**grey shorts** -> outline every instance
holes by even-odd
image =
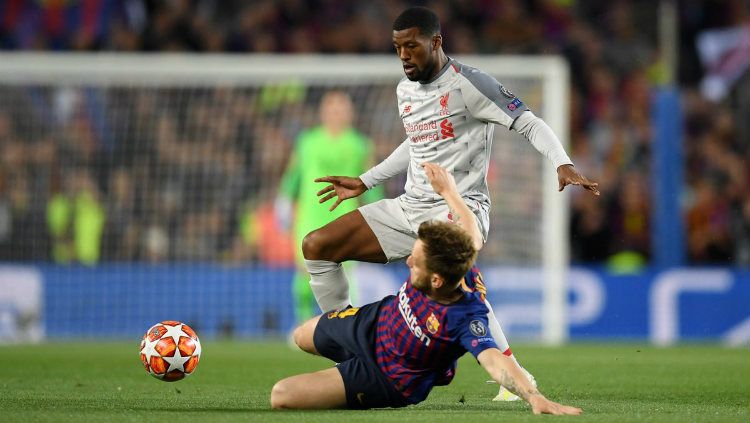
[[[451,221],[450,210],[445,202],[412,204],[399,197],[394,199],[385,199],[359,207],[359,210],[376,236],[389,262],[402,260],[410,255],[415,241],[416,241],[418,228],[421,223],[432,220],[441,221]],[[467,204],[475,215],[485,240],[489,221],[488,210],[484,210],[479,203],[468,199]]]

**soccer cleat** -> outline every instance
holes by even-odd
[[[507,389],[503,386],[501,386],[498,395],[491,401],[502,401],[506,402],[517,401],[522,399]],[[525,368],[521,367],[521,369],[533,387],[537,388],[537,384],[534,376],[529,373]]]

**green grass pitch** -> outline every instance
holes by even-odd
[[[326,360],[291,350],[283,343],[204,342],[202,360],[195,374],[185,380],[173,383],[161,382],[147,375],[138,359],[138,342],[126,343],[55,343],[25,346],[0,346],[0,422],[242,422],[246,421],[303,422],[359,421],[380,422],[512,422],[561,420],[582,422],[750,422],[750,351],[705,345],[662,349],[628,344],[576,344],[560,348],[517,346],[515,352],[524,365],[537,377],[541,389],[549,398],[582,407],[585,414],[579,417],[533,416],[524,403],[492,403],[497,386],[484,383],[487,378],[479,365],[468,355],[461,360],[455,381],[449,386],[436,388],[425,403],[404,409],[361,411],[272,411],[269,406],[269,394],[274,381],[289,375],[322,369],[330,365]]]

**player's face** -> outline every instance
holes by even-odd
[[[392,41],[403,67],[405,73],[408,79],[412,81],[427,81],[436,73],[437,53],[435,46],[435,36],[433,37],[422,35],[417,27],[410,28],[398,31],[393,31]]]
[[[320,112],[321,123],[332,132],[336,133],[350,126],[353,116],[353,106],[350,98],[345,92],[330,92],[325,95],[321,101]]]
[[[421,292],[429,293],[431,288],[431,280],[432,274],[426,269],[423,245],[422,240],[417,240],[413,248],[412,253],[407,259],[407,264],[410,270],[410,277],[412,285]]]

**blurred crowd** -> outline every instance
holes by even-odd
[[[651,153],[654,135],[651,102],[654,89],[667,82],[657,41],[658,14],[652,1],[517,0],[385,1],[305,0],[6,0],[0,3],[0,50],[33,50],[334,53],[391,53],[391,22],[407,5],[429,5],[441,16],[445,49],[448,54],[560,54],[569,61],[572,78],[570,155],[581,172],[600,183],[601,199],[574,191],[570,224],[573,261],[647,263],[651,257],[652,170]],[[288,242],[265,230],[274,213],[263,208],[274,197],[276,186],[253,183],[252,166],[267,166],[262,175],[279,178],[287,154],[283,148],[262,148],[273,145],[290,145],[300,128],[313,124],[314,116],[291,126],[261,118],[264,108],[246,108],[247,102],[262,102],[263,92],[197,92],[175,104],[166,104],[175,96],[165,92],[133,90],[117,94],[118,104],[106,119],[92,119],[102,100],[97,92],[50,92],[41,87],[32,95],[0,87],[0,260],[42,260],[94,262],[102,260],[259,260],[283,263],[292,256],[260,257],[252,242]],[[704,29],[750,25],[750,6],[743,0],[679,1],[680,56],[678,77],[685,115],[685,186],[680,198],[685,225],[688,262],[750,265],[750,140],[737,132],[742,118],[732,106],[733,97],[717,103],[702,97],[697,87],[703,72],[695,51],[695,36]],[[368,133],[376,143],[376,160],[386,157],[394,141]],[[45,248],[27,234],[45,227]],[[35,103],[53,103],[49,116],[40,115]],[[305,100],[308,107],[318,97],[314,95]],[[18,112],[36,116],[25,121]],[[292,101],[286,107],[306,107]]]

